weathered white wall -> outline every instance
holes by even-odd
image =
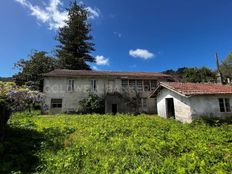
[[[194,119],[200,116],[217,117],[222,117],[231,116],[232,113],[224,113],[220,112],[219,102],[218,99],[221,98],[229,98],[230,100],[230,107],[231,105],[232,99],[232,95],[205,95],[203,96],[194,96],[190,98],[191,107],[191,111],[193,119]],[[232,111],[232,106],[231,109]]]
[[[166,107],[166,98],[173,98],[174,100],[175,115],[176,119],[182,122],[186,122],[188,123],[192,122],[192,120],[197,118],[201,116],[216,117],[223,117],[223,118],[232,116],[232,112],[229,113],[224,113],[220,112],[219,102],[218,99],[221,98],[228,98],[230,99],[230,103],[231,111],[232,111],[232,95],[205,95],[188,97],[184,97],[170,90],[166,89],[162,89],[159,94],[157,98],[157,105],[158,115],[163,116],[161,117],[167,118]]]
[[[44,79],[44,92],[46,96],[46,103],[49,107],[50,109],[50,102],[52,98],[59,98],[63,99],[63,103],[62,112],[69,111],[77,111],[79,106],[78,105],[80,100],[81,100],[88,96],[89,92],[91,89],[91,79],[93,79],[94,78],[61,78],[49,77]],[[107,83],[108,81],[101,79],[95,78],[94,79],[96,79],[97,87],[97,88],[96,92],[99,96],[104,95],[105,90],[107,87]],[[74,87],[74,91],[71,92],[67,90],[68,85],[68,81],[69,79],[73,79],[75,80]]]
[[[174,92],[171,91],[167,89],[162,89],[159,94],[157,98],[157,107],[158,115],[160,115],[162,117],[167,118],[166,107],[166,99],[169,98],[173,98],[174,102],[175,114],[175,118],[180,121],[183,122],[191,122],[191,112],[189,99],[179,95]]]
[[[121,83],[121,79],[117,78],[101,77],[102,78],[92,77],[94,78],[88,77],[71,78],[69,77],[66,78],[62,77],[46,77],[44,80],[44,91],[46,98],[46,103],[50,109],[51,107],[51,99],[53,98],[58,99],[58,98],[63,100],[62,112],[73,111],[78,111],[79,107],[79,101],[87,97],[91,88],[91,80],[95,78],[96,82],[97,89],[95,92],[97,95],[102,96],[106,94],[108,92],[121,92],[122,90]],[[147,107],[144,111],[151,113],[155,113],[156,111],[156,106],[155,99],[149,99],[148,97],[147,102]],[[68,84],[68,80],[71,79],[75,80],[74,91],[70,92],[67,90]],[[150,96],[148,95],[152,92],[143,92],[143,96]]]

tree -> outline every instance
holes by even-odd
[[[7,82],[13,81],[12,77],[0,77],[0,81]]]
[[[223,77],[227,79],[227,78],[232,79],[232,53],[230,53],[222,62],[220,66],[220,70],[223,76]]]
[[[182,77],[184,73],[184,70],[189,69],[186,67],[181,67],[183,68],[179,68],[176,70],[170,69],[163,72],[164,74],[168,74],[171,75],[176,79],[180,81],[181,81],[183,77]]]
[[[91,29],[91,25],[87,22],[89,13],[84,6],[78,5],[76,1],[74,2],[73,2],[68,10],[68,21],[67,19],[66,24],[67,25],[62,28],[60,28],[56,39],[61,43],[57,46],[57,50],[56,50],[60,68],[79,70],[81,69],[90,70],[90,66],[85,62],[94,62],[95,58],[90,55],[91,52],[95,50],[94,45],[91,41],[93,38],[90,34]]]
[[[172,75],[178,80],[181,82],[201,83],[204,82],[215,82],[216,80],[216,73],[210,69],[206,67],[196,68],[192,68],[182,67],[184,68],[180,68],[175,71],[176,70],[169,70],[162,72],[164,73]]]
[[[26,85],[30,86],[34,89],[41,91],[42,91],[43,87],[43,74],[46,73],[47,73],[53,70],[57,67],[57,61],[55,58],[48,56],[47,57],[47,53],[43,51],[35,51],[30,55],[28,60],[22,59],[18,61],[14,66],[20,70],[20,72],[14,76],[15,81],[17,85]]]

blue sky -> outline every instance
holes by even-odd
[[[91,54],[97,58],[97,64],[92,65],[93,68],[100,70],[125,71],[162,71],[173,68],[174,69],[185,66],[192,67],[207,66],[211,68],[215,68],[214,52],[218,51],[221,60],[232,51],[232,0],[145,0],[141,1],[131,0],[85,0],[77,2],[84,3],[91,14],[89,21],[92,25],[92,33],[96,47],[96,51]],[[52,54],[57,43],[54,38],[55,38],[57,30],[56,28],[63,25],[62,21],[66,16],[65,7],[68,7],[69,0],[2,0],[0,8],[0,76],[11,76],[17,72],[12,66],[21,58],[26,58],[30,54],[32,50],[43,50]]]

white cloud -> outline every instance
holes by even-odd
[[[50,0],[49,3],[50,4],[47,4],[44,2],[41,3],[44,4],[43,7],[37,6],[39,5],[34,5],[28,0],[14,0],[19,3],[23,6],[30,10],[30,14],[33,16],[35,16],[38,21],[43,23],[47,23],[49,25],[49,29],[56,29],[64,27],[66,25],[65,21],[68,20],[68,13],[66,10],[62,11],[58,7],[63,5],[61,1],[62,0]],[[94,9],[90,7],[86,7],[86,10],[90,12],[89,17],[90,19],[94,19],[100,16],[100,10],[96,8]]]
[[[59,11],[59,10],[58,6],[63,4],[59,1],[61,0],[50,0],[50,3],[48,7],[46,7],[46,11],[49,13],[49,17],[50,21],[49,23],[50,29],[56,29],[64,27],[66,25],[65,21],[68,20],[68,12],[66,11],[62,11],[64,12]]]
[[[104,57],[105,56],[101,56],[97,55],[95,58],[96,60],[96,64],[99,65],[109,65],[109,59]]]
[[[40,21],[44,23],[48,21],[49,19],[49,15],[46,11],[42,10],[39,6],[33,6],[29,1],[25,0],[14,0],[19,3],[25,7],[28,7],[26,8],[30,9],[32,17],[33,16],[34,16]]]
[[[153,58],[155,55],[147,50],[145,49],[138,49],[134,50],[130,50],[129,52],[129,56],[130,55],[133,57],[145,59],[145,60]]]

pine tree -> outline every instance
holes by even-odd
[[[80,69],[90,70],[90,66],[86,63],[89,62],[95,62],[95,58],[90,55],[91,52],[95,50],[94,45],[91,41],[93,38],[90,34],[91,29],[91,25],[88,22],[88,16],[89,14],[85,7],[81,5],[78,5],[76,1],[74,1],[68,10],[68,19],[66,22],[67,25],[59,30],[58,34],[56,39],[61,43],[57,46],[57,50],[56,50],[60,68],[76,70],[82,70]]]

